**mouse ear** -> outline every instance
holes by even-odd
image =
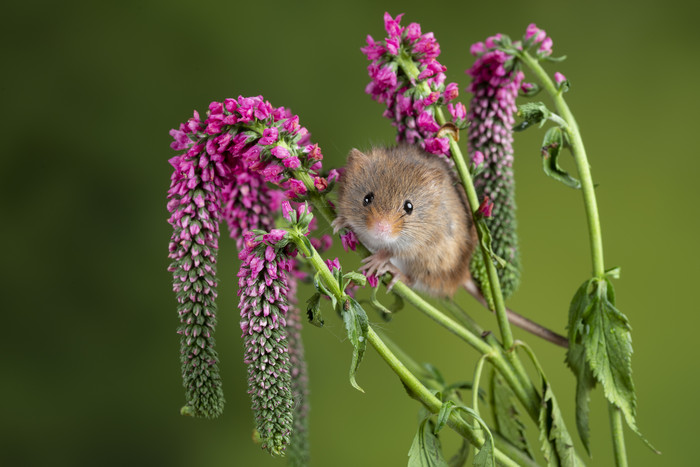
[[[367,155],[366,155],[354,147],[350,152],[347,159],[348,163],[361,164],[367,161],[368,159]]]

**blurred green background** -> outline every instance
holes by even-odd
[[[364,94],[367,62],[359,50],[366,35],[383,36],[383,11],[407,13],[403,22],[417,21],[439,39],[449,80],[468,86],[464,70],[472,64],[468,45],[499,31],[518,38],[532,21],[553,36],[555,55],[566,54],[570,59],[549,69],[565,73],[573,87],[566,97],[581,127],[598,190],[607,267],[622,266],[622,279],[616,282],[619,308],[632,320],[639,426],[664,456],[656,457],[629,431],[627,443],[631,465],[693,465],[697,434],[698,316],[695,310],[698,269],[697,254],[698,144],[693,142],[698,104],[698,9],[696,1],[581,2],[156,2],[14,2],[4,6],[2,36],[2,173],[3,315],[0,454],[1,465],[53,466],[132,465],[284,466],[251,442],[252,425],[239,334],[235,276],[238,264],[232,240],[221,241],[218,344],[227,405],[223,416],[214,422],[181,417],[178,412],[184,401],[180,377],[176,312],[167,265],[168,226],[165,197],[171,171],[168,131],[213,100],[261,93],[275,105],[291,107],[324,150],[326,167],[341,166],[350,147],[393,142],[394,131],[381,115],[383,108]],[[403,465],[415,431],[418,407],[374,351],[369,351],[357,377],[366,394],[353,390],[347,379],[351,350],[340,322],[328,311],[325,329],[304,326],[312,392],[311,433],[313,466]],[[539,157],[540,131],[530,130],[515,140],[517,190],[524,279],[510,303],[514,309],[563,332],[570,298],[591,270],[581,194],[543,176]],[[450,380],[470,379],[478,354],[410,308],[380,327],[418,360],[434,362]],[[573,376],[563,365],[564,351],[517,333],[531,343],[547,371],[574,437]],[[592,403],[593,465],[612,465],[607,411],[599,388]],[[462,293],[457,298],[488,328],[495,329],[495,320]],[[448,429],[443,439],[449,456],[458,443]],[[329,254],[343,256],[337,245]]]

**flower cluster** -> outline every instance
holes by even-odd
[[[239,272],[239,304],[242,334],[244,342],[244,360],[248,367],[248,385],[258,432],[263,447],[274,455],[282,455],[289,444],[293,420],[293,396],[291,387],[290,358],[288,343],[287,317],[289,308],[289,290],[288,273],[291,268],[289,257],[285,251],[285,231],[273,230],[269,234],[257,235],[253,232],[247,232],[244,236],[244,249],[238,254],[242,262]]]
[[[412,23],[405,27],[400,26],[402,13],[394,19],[386,12],[383,19],[388,36],[384,40],[375,41],[371,36],[367,36],[367,46],[361,49],[371,63],[367,69],[372,80],[365,89],[378,102],[386,104],[387,108],[384,114],[397,129],[397,140],[419,145],[428,152],[449,156],[448,137],[437,137],[440,127],[436,119],[438,106],[449,102],[458,96],[458,86],[455,82],[445,85],[445,67],[436,60],[440,53],[440,46],[432,33],[422,34],[419,23]],[[463,126],[466,110],[462,103],[448,106],[458,126]]]
[[[473,179],[479,198],[491,200],[489,211],[490,216],[486,221],[492,236],[494,252],[508,262],[510,267],[498,270],[505,298],[515,291],[519,283],[520,269],[516,225],[514,193],[512,131],[516,106],[515,101],[523,79],[523,72],[515,69],[513,57],[499,48],[503,36],[499,34],[471,46],[470,52],[477,57],[474,65],[466,72],[473,78],[468,90],[473,94],[467,119],[471,122],[468,133],[469,150],[481,167]],[[478,251],[472,263],[472,274],[479,284],[487,280]]]
[[[553,40],[547,35],[545,31],[539,28],[533,22],[527,26],[525,34],[523,38],[523,46],[525,50],[533,46],[537,46],[535,53],[539,58],[550,56],[552,53]]]
[[[222,412],[223,401],[214,342],[216,284],[215,271],[220,219],[225,219],[239,249],[243,248],[245,232],[257,229],[269,230],[273,225],[273,217],[284,197],[299,198],[311,190],[326,191],[338,174],[332,170],[327,180],[321,174],[323,156],[318,145],[310,143],[308,130],[299,124],[299,118],[283,107],[276,108],[259,96],[212,102],[204,119],[196,112],[189,120],[169,132],[174,140],[170,147],[182,153],[170,160],[174,168],[168,206],[174,231],[170,247],[170,257],[174,260],[169,269],[173,274],[182,326],[177,330],[182,336],[181,346],[184,384],[187,389],[187,412],[199,416],[213,417]],[[322,246],[329,246],[329,236],[321,239]],[[269,188],[268,182],[281,188],[284,192]]]
[[[224,401],[218,367],[218,357],[214,347],[213,333],[216,323],[216,262],[218,247],[220,208],[220,195],[227,171],[218,169],[222,161],[220,156],[210,157],[201,144],[178,142],[176,137],[176,146],[186,152],[169,160],[174,168],[168,198],[169,222],[174,228],[169,247],[169,257],[173,260],[168,269],[173,275],[173,286],[178,302],[179,326],[183,383],[186,389],[187,404],[183,412],[196,416],[211,418],[220,415],[223,409]]]

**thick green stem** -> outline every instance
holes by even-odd
[[[621,410],[613,404],[609,403],[608,406],[613,442],[616,466],[619,467],[627,467],[627,460],[622,418]]]
[[[605,273],[601,229],[594,186],[585,150],[578,126],[571,111],[563,97],[563,93],[557,89],[549,76],[536,59],[524,51],[520,56],[525,64],[530,68],[552,99],[557,112],[565,121],[567,125],[566,129],[572,152],[580,179],[589,232],[589,236],[594,277],[604,277]]]

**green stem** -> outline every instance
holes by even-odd
[[[436,414],[439,413],[443,403],[409,371],[384,343],[370,325],[368,329],[368,341],[398,376],[409,392],[424,405],[427,409]],[[454,410],[450,415],[447,423],[452,429],[478,448],[484,445],[485,438],[473,430],[471,426]],[[496,460],[503,465],[517,467],[519,464],[515,462],[496,447],[495,452]]]
[[[616,466],[619,467],[627,467],[627,460],[621,411],[613,404],[609,402],[608,406],[613,442]]]
[[[588,225],[594,277],[604,277],[605,273],[601,229],[593,182],[585,150],[578,126],[571,111],[563,97],[563,93],[557,89],[549,76],[536,59],[526,52],[522,52],[520,56],[524,63],[530,68],[552,99],[555,107],[560,116],[564,119],[567,125],[565,129],[569,137],[572,152],[580,179]]]

